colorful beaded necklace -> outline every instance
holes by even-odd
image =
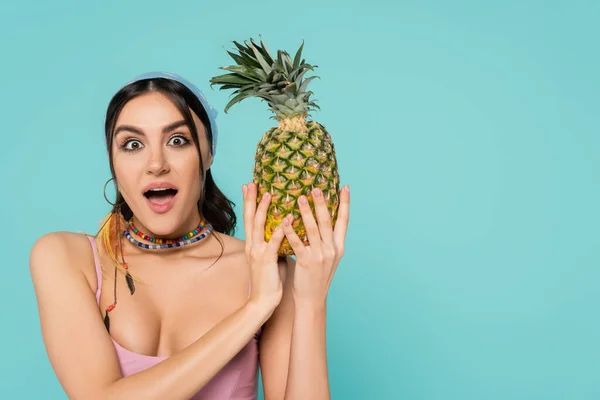
[[[162,244],[154,245],[156,244],[148,244],[137,241],[130,233],[129,230],[125,230],[123,233],[128,240],[139,247],[152,250],[169,249],[167,248],[179,247],[194,243],[198,241],[202,240],[208,236],[212,231],[212,225],[208,224],[205,232],[199,235],[186,240],[173,241],[172,243]]]
[[[166,239],[156,238],[149,236],[138,230],[135,226],[132,217],[129,222],[129,229],[133,231],[137,235],[143,239],[152,243],[162,244],[164,243],[169,244],[173,244],[177,242],[182,242],[195,236],[202,230],[203,226],[202,220],[195,229],[187,234],[181,237],[174,239]]]

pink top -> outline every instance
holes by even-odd
[[[257,373],[258,369],[258,342],[260,334],[260,330],[241,351],[235,356],[196,394],[189,400],[256,400],[258,389]],[[114,346],[116,350],[123,377],[131,375],[151,367],[166,359],[168,357],[149,356],[136,353],[123,348],[111,337]],[[96,298],[99,305],[102,284],[102,272],[100,266],[96,243],[93,237],[88,236],[93,249],[98,285],[96,293]]]

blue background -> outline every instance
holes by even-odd
[[[311,87],[322,109],[313,117],[328,127],[336,145],[342,180],[352,187],[352,218],[346,255],[331,287],[328,320],[328,350],[333,399],[600,399],[600,282],[599,185],[600,1],[321,1],[300,2],[252,1],[202,2],[107,1],[101,2],[13,2],[0,6],[0,86],[2,195],[0,202],[2,273],[0,280],[1,327],[0,398],[66,398],[49,365],[40,334],[36,304],[28,269],[29,250],[35,239],[48,231],[62,230],[95,232],[108,207],[101,193],[109,172],[102,133],[104,112],[112,94],[131,77],[151,69],[177,72],[196,83],[220,111],[227,103],[229,93],[209,89],[208,80],[230,61],[225,51],[233,47],[231,41],[262,35],[270,49],[296,50],[304,38],[306,61],[320,66]],[[255,144],[272,123],[265,103],[251,99],[219,115],[221,138],[213,170],[218,185],[235,201],[241,216],[241,184],[250,180]]]

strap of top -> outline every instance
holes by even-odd
[[[102,287],[102,274],[97,248],[96,242],[94,237],[86,235],[90,241],[93,252],[97,279],[97,284],[96,299],[99,305],[100,296]]]

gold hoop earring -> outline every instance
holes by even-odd
[[[116,206],[116,203],[112,203],[108,198],[106,194],[106,189],[108,185],[111,181],[114,181],[114,177],[113,179],[112,177],[105,183],[103,193],[105,199],[107,203],[114,207]]]

